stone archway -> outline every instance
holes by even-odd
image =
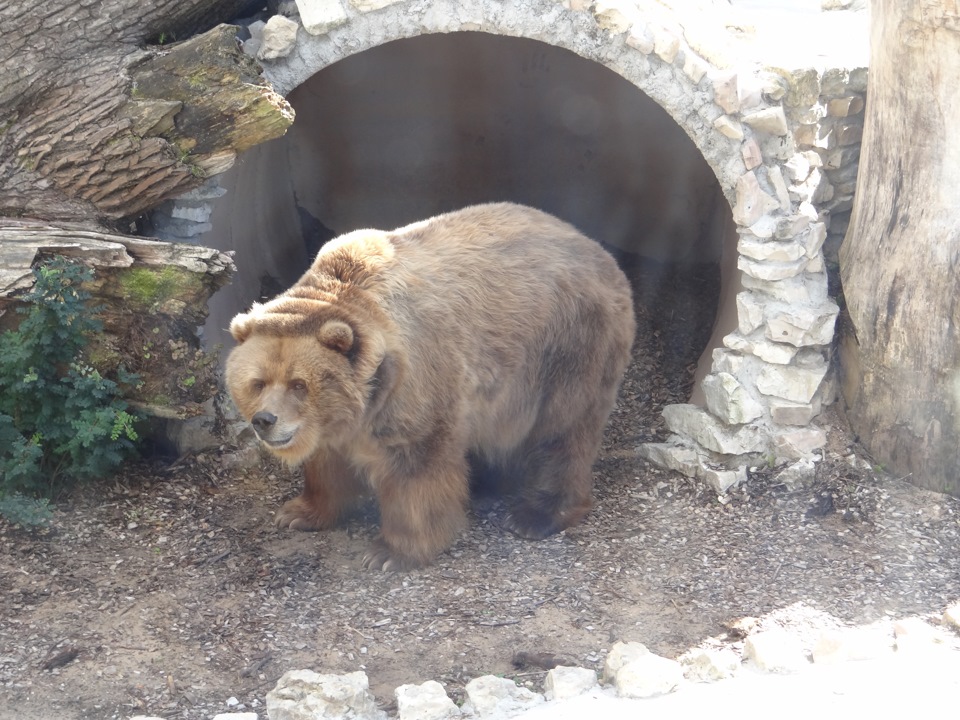
[[[768,71],[754,61],[734,71],[728,63],[708,60],[710,48],[692,47],[674,17],[659,4],[640,2],[630,6],[599,3],[582,9],[580,3],[537,0],[531,2],[370,0],[299,2],[302,28],[289,56],[265,62],[265,74],[283,95],[293,94],[318,72],[348,58],[401,40],[452,33],[480,33],[539,41],[610,69],[657,103],[686,134],[712,172],[729,207],[737,236],[727,238],[730,270],[726,274],[713,350],[701,367],[696,403],[668,406],[663,415],[674,436],[672,442],[645,446],[640,451],[651,460],[708,481],[720,492],[744,477],[746,463],[757,455],[799,458],[823,445],[824,433],[809,426],[833,392],[828,377],[833,327],[838,310],[828,291],[828,276],[822,251],[831,212],[843,213],[852,194],[856,167],[857,113],[862,106],[865,73],[846,70]],[[170,216],[183,218],[192,204],[203,206],[210,198],[198,197],[175,203]],[[250,178],[237,177],[233,192],[242,194]],[[280,224],[296,216],[296,210],[276,216]],[[830,183],[828,171],[842,182]]]

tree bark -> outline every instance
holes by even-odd
[[[867,109],[857,190],[850,226],[841,251],[841,275],[847,314],[840,343],[843,388],[852,426],[869,451],[892,470],[925,487],[960,495],[960,326],[960,122],[960,16],[957,4],[923,0],[875,0],[872,11],[871,56]]]
[[[258,65],[240,51],[230,26],[209,27],[259,3],[242,0],[166,0],[144,3],[134,0],[57,0],[45,3],[0,0],[0,125],[0,216],[29,216],[62,221],[108,222],[129,218],[200,184],[206,176],[227,168],[237,153],[256,143],[281,135],[293,120],[292,108],[260,79]],[[201,30],[205,32],[182,43],[167,43]]]

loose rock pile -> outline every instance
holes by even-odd
[[[606,658],[600,680],[591,668],[558,666],[547,671],[542,695],[507,678],[488,675],[472,679],[465,687],[465,702],[459,708],[447,695],[442,685],[435,681],[400,686],[395,690],[396,712],[389,714],[377,706],[369,687],[367,675],[361,671],[340,675],[324,675],[306,669],[286,672],[265,699],[268,720],[389,720],[452,720],[460,717],[481,720],[508,720],[546,703],[558,704],[585,694],[604,694],[629,699],[643,699],[673,693],[692,683],[708,683],[730,679],[745,671],[782,674],[803,672],[810,664],[827,665],[856,660],[879,660],[901,653],[933,652],[937,646],[955,645],[956,636],[914,617],[885,626],[823,631],[808,654],[804,639],[788,629],[768,629],[748,634],[742,646],[742,658],[731,648],[695,648],[674,660],[651,653],[641,642],[615,643]],[[946,610],[941,621],[946,628],[960,631],[960,604]],[[217,714],[212,720],[258,720],[255,711]],[[155,717],[137,716],[130,720],[163,720]]]

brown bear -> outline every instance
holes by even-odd
[[[511,498],[508,529],[525,538],[543,538],[579,522],[591,506],[592,466],[629,357],[635,329],[630,284],[610,254],[575,228],[543,212],[508,202],[467,207],[392,231],[358,230],[328,241],[301,279],[283,294],[234,318],[229,329],[237,342],[228,359],[226,377],[231,396],[266,448],[291,464],[304,464],[305,486],[300,496],[284,504],[277,517],[278,526],[301,530],[329,528],[363,495],[371,492],[378,502],[382,528],[363,562],[364,567],[397,570],[423,566],[450,545],[464,525],[470,493],[471,465],[498,479]]]

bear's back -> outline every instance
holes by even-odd
[[[414,366],[422,374],[410,391],[445,403],[455,396],[463,399],[475,439],[472,446],[489,448],[525,434],[536,417],[552,376],[588,375],[610,356],[618,366],[625,365],[635,330],[629,282],[610,255],[602,247],[559,219],[535,209],[507,203],[474,206],[410,225],[386,234],[394,256],[384,270],[381,303],[402,333]],[[567,367],[558,373],[558,363]]]

